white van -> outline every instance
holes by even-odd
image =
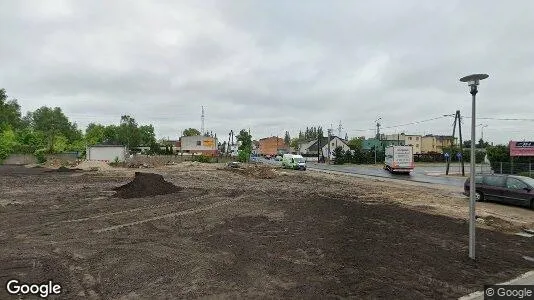
[[[282,160],[282,167],[284,168],[288,168],[298,170],[306,170],[306,162],[304,158],[300,155],[288,154],[284,154]]]

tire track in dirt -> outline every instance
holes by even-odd
[[[222,206],[231,204],[240,200],[244,199],[244,197],[237,197],[237,198],[225,200],[217,202],[198,208],[187,209],[187,210],[176,212],[154,217],[136,221],[127,223],[120,224],[99,229],[93,230],[94,233],[99,233],[112,231],[126,227],[128,227],[145,223],[158,220],[175,217],[179,216],[190,215],[206,211]]]
[[[51,228],[66,224],[79,223],[102,220],[116,216],[124,216],[125,218],[132,217],[127,214],[142,212],[143,215],[158,213],[163,208],[176,206],[185,203],[201,200],[205,198],[209,198],[212,194],[208,193],[200,196],[196,196],[179,201],[175,201],[152,205],[147,205],[139,207],[123,210],[89,216],[81,218],[52,221],[41,223],[33,223],[35,224],[20,227],[8,228],[10,232],[46,228]],[[60,216],[64,213],[69,213],[66,211],[64,212],[57,212],[55,216]]]

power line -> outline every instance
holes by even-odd
[[[434,118],[417,121],[412,122],[408,123],[395,125],[389,126],[380,126],[381,128],[386,129],[401,127],[405,126],[414,125],[426,122],[434,121],[435,120],[442,119],[447,117],[449,116],[441,116],[437,117],[434,117]],[[373,128],[371,129],[361,129],[351,130],[354,131],[375,131],[376,129],[377,128]]]
[[[508,121],[534,121],[534,119],[522,118],[501,118],[483,117],[478,117],[475,119],[480,120],[491,120]],[[466,118],[472,118],[470,117],[463,117]]]

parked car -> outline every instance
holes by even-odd
[[[534,209],[534,179],[528,177],[512,175],[475,175],[475,201],[493,201],[525,206]],[[464,184],[464,195],[469,196],[470,190],[470,179],[468,178]]]
[[[282,156],[279,155],[275,157],[275,161],[282,161]]]

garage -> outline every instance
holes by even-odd
[[[118,145],[95,145],[87,147],[86,156],[87,160],[107,161],[112,162],[116,160],[120,162],[124,162],[127,155],[127,151],[126,146]]]

